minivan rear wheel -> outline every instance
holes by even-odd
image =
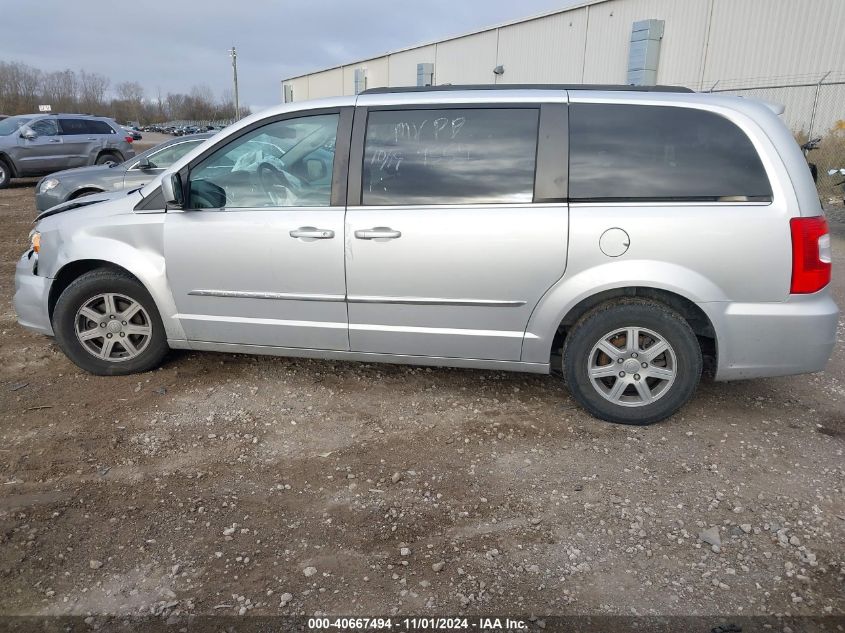
[[[82,275],[64,290],[57,301],[53,315],[53,326],[58,344],[68,357],[82,369],[98,375],[122,375],[146,371],[159,365],[169,349],[161,320],[153,300],[144,286],[128,275],[112,270],[97,270]]]
[[[622,424],[643,425],[655,423],[672,415],[688,402],[698,385],[702,370],[702,354],[697,338],[687,322],[675,311],[660,303],[634,298],[605,303],[582,317],[567,334],[564,345],[562,367],[565,380],[574,398],[591,414],[603,420]]]

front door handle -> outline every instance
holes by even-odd
[[[49,142],[54,143],[59,143],[62,141],[59,139],[50,139]]]
[[[375,227],[371,229],[361,230],[357,230],[353,233],[357,239],[369,240],[376,239],[395,239],[401,237],[401,232],[397,230],[394,230],[389,227]]]
[[[293,238],[328,239],[333,239],[336,233],[332,230],[323,229],[308,226],[289,231],[289,235]]]

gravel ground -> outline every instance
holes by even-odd
[[[839,344],[824,374],[732,383],[704,382],[694,400],[675,418],[649,428],[628,428],[595,421],[577,408],[557,378],[517,374],[176,352],[162,369],[139,376],[104,378],[84,374],[68,361],[50,339],[26,333],[16,325],[11,303],[14,263],[23,250],[34,213],[32,181],[0,192],[0,552],[0,614],[56,615],[299,614],[551,614],[845,615],[845,470],[845,329],[840,321]],[[834,246],[836,301],[845,306],[845,229],[837,224]]]

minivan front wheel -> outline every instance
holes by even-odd
[[[57,342],[68,357],[81,368],[98,375],[121,375],[147,371],[159,365],[168,350],[164,328],[152,298],[142,284],[130,276],[112,270],[98,270],[83,275],[69,285],[61,294],[54,309],[53,322]]]
[[[563,374],[572,395],[591,414],[603,420],[625,424],[645,425],[660,421],[672,415],[688,402],[697,387],[702,371],[702,355],[697,339],[689,325],[678,313],[660,303],[637,299],[627,299],[603,304],[580,319],[567,335],[563,352]]]

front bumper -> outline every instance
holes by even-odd
[[[31,251],[27,251],[19,260],[16,267],[15,281],[14,308],[17,315],[19,324],[26,329],[34,332],[51,336],[54,334],[50,320],[48,304],[50,288],[53,280],[39,275],[35,272],[38,259],[37,255]]]
[[[718,361],[716,380],[730,380],[791,375],[816,372],[824,369],[834,348],[839,317],[839,311],[831,296],[829,287],[812,295],[791,295],[786,301],[777,303],[703,303],[699,305],[709,317],[717,333]]]

